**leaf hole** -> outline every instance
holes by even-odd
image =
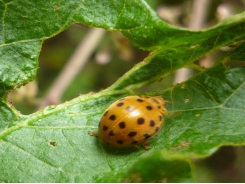
[[[58,142],[54,141],[49,141],[49,144],[54,147],[56,147],[58,144]]]

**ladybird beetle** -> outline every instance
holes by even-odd
[[[108,145],[115,147],[124,147],[137,146],[141,144],[147,149],[150,147],[146,144],[148,140],[156,134],[162,128],[163,124],[163,116],[167,114],[165,107],[166,101],[162,97],[158,96],[153,97],[145,96],[128,96],[117,101],[110,105],[104,112],[99,124],[99,130],[98,134],[91,132],[90,131],[90,135],[97,136],[99,137],[101,141]]]

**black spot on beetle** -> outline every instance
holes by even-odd
[[[137,99],[138,102],[143,102],[143,100],[141,99]]]
[[[158,132],[159,131],[159,127],[156,127],[155,130],[155,132]]]
[[[149,139],[151,136],[148,134],[144,134],[145,139]]]
[[[162,116],[160,114],[159,119],[161,122],[162,120]]]
[[[150,106],[145,107],[149,110],[152,110],[152,107]]]
[[[125,105],[123,104],[125,103],[121,102],[116,105],[119,107]]]
[[[109,110],[107,110],[104,114],[105,117],[107,115]]]
[[[118,145],[119,144],[123,144],[124,142],[121,140],[117,140]]]
[[[113,130],[112,130],[109,132],[109,136],[114,136],[115,134]]]
[[[122,129],[126,127],[126,126],[125,122],[120,122],[119,125],[120,128]]]
[[[112,115],[108,118],[111,120],[115,120],[116,118],[116,116],[114,115]]]
[[[150,126],[153,127],[155,126],[155,124],[154,120],[151,120],[150,122]]]
[[[138,118],[137,123],[140,124],[144,124],[145,121],[144,118]]]
[[[109,128],[107,126],[103,126],[103,130],[105,131]]]
[[[127,135],[130,137],[134,137],[137,133],[138,132],[131,132]]]

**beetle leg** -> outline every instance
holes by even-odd
[[[88,131],[88,133],[90,136],[94,136],[98,137],[98,134],[94,132],[90,131]]]

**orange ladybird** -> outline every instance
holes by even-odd
[[[163,98],[159,96],[151,97],[143,96],[145,97],[133,96],[129,96],[119,100],[115,102],[106,109],[100,121],[99,125],[99,129],[98,136],[102,142],[114,147],[124,147],[137,146],[142,143],[145,148],[149,148],[145,143],[158,132],[162,128],[163,124],[163,116],[167,114],[165,107],[166,102]]]

